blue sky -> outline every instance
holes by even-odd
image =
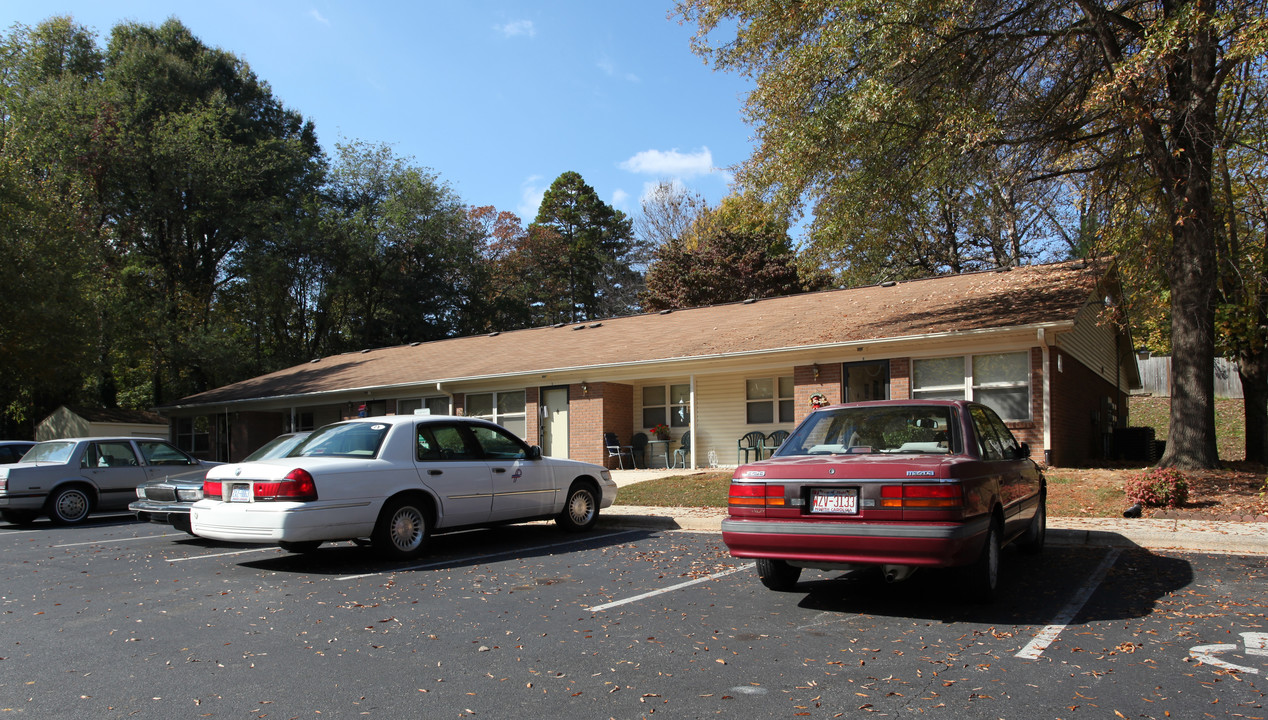
[[[33,25],[54,15],[67,15],[97,32],[103,48],[113,26],[124,20],[156,25],[175,16],[208,46],[220,47],[246,61],[285,105],[311,119],[328,154],[344,139],[389,144],[396,153],[438,173],[469,205],[491,205],[517,213],[525,223],[532,221],[543,191],[564,171],[575,170],[609,203],[633,215],[648,184],[675,179],[715,203],[727,194],[731,177],[727,169],[749,155],[751,131],[739,113],[749,82],[738,75],[715,73],[689,50],[692,27],[667,18],[670,2],[567,1],[563,2],[353,2],[276,0],[190,2],[134,0],[0,0],[0,17],[6,29],[16,22]]]

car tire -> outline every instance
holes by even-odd
[[[309,541],[289,542],[283,541],[278,543],[282,549],[292,553],[308,553],[317,550],[321,545],[323,541]]]
[[[390,500],[384,507],[380,514],[371,538],[371,544],[380,555],[388,559],[398,560],[416,557],[422,553],[429,533],[428,510],[424,503],[415,498],[405,497]]]
[[[86,519],[93,507],[92,497],[86,489],[77,485],[59,488],[49,499],[47,505],[47,511],[50,518],[56,525],[68,525],[80,523]]]
[[[977,559],[964,569],[962,580],[963,588],[966,596],[970,601],[980,603],[990,603],[994,598],[998,584],[1000,550],[1001,546],[1001,530],[998,520],[992,520],[981,550]]]
[[[582,482],[573,485],[570,489],[563,508],[556,517],[556,522],[559,527],[571,532],[578,532],[588,530],[594,526],[597,521],[599,512],[599,503],[595,490],[590,484]]]
[[[170,516],[170,523],[174,529],[182,531],[194,537],[198,537],[192,530],[191,518],[188,514],[174,514]]]
[[[775,591],[789,591],[795,587],[799,579],[802,569],[792,565],[782,560],[761,558],[756,560],[756,566],[759,579],[766,588]]]
[[[1029,555],[1036,555],[1042,552],[1045,543],[1046,533],[1046,500],[1041,497],[1035,516],[1025,535],[1020,540],[1017,545],[1018,549],[1023,553]]]
[[[40,514],[36,511],[12,510],[0,510],[0,518],[10,523],[17,525],[28,525],[33,523]]]

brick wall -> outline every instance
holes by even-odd
[[[1039,462],[1043,461],[1044,450],[1043,409],[1043,348],[1036,347],[1030,349],[1031,420],[1009,422],[1005,423],[1018,441],[1028,443],[1031,448],[1034,459]]]
[[[831,405],[842,401],[842,372],[840,363],[825,364],[798,366],[794,367],[794,405],[795,421],[800,422],[811,412],[810,398],[816,394],[823,394]],[[818,370],[818,378],[814,377],[816,366]]]
[[[532,446],[541,444],[540,411],[540,388],[536,387],[525,388],[526,418],[525,441]]]
[[[284,431],[284,415],[280,412],[264,412],[253,411],[239,413],[234,416],[230,431],[231,437],[229,445],[230,454],[229,461],[236,463]]]
[[[603,465],[608,462],[607,453],[603,443],[603,432],[614,432],[623,446],[630,444],[633,431],[633,386],[615,383],[587,383],[584,390],[581,384],[570,385],[569,420],[569,458]],[[614,467],[617,461],[614,457],[607,466]]]
[[[910,399],[911,385],[910,369],[911,365],[910,358],[903,357],[889,359],[890,369],[890,399]]]
[[[1092,460],[1106,459],[1104,430],[1113,431],[1104,412],[1104,400],[1109,399],[1116,403],[1118,416],[1123,418],[1126,408],[1126,393],[1118,389],[1069,355],[1056,348],[1049,348],[1050,362],[1052,407],[1052,442],[1050,461],[1055,466],[1078,466]]]

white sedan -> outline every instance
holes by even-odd
[[[287,457],[214,467],[207,473],[203,498],[191,510],[192,532],[201,537],[231,542],[276,543],[293,552],[308,552],[327,541],[368,539],[377,551],[388,558],[403,559],[420,554],[431,531],[519,521],[552,518],[565,529],[579,531],[594,526],[600,509],[611,506],[616,496],[616,485],[607,469],[593,464],[546,457],[502,427],[486,421],[464,417],[411,415],[358,419],[322,427]]]

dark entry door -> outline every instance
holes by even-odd
[[[843,402],[855,402],[890,399],[890,364],[888,360],[843,363]]]

